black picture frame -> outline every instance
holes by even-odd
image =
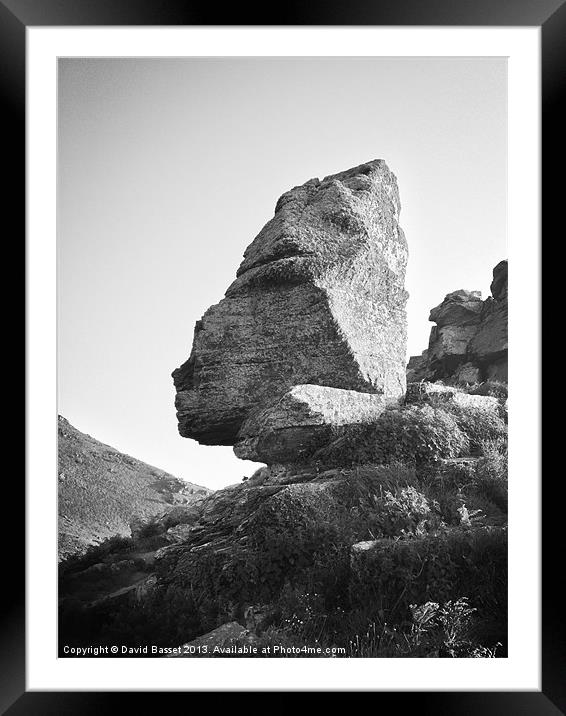
[[[566,72],[566,0],[349,0],[346,4],[338,0],[291,2],[276,7],[235,4],[225,6],[180,0],[0,0],[0,78],[5,164],[4,210],[12,215],[10,241],[15,248],[25,247],[25,138],[26,28],[31,26],[140,25],[319,25],[540,26],[542,39],[542,120],[543,232],[559,227],[558,214],[563,203],[560,152],[564,124],[564,76]],[[3,591],[8,601],[0,615],[0,709],[11,716],[26,714],[97,714],[116,708],[136,708],[140,714],[163,708],[163,693],[101,692],[28,692],[25,687],[25,591],[24,479],[3,482],[4,499],[13,514],[19,507],[20,534],[10,532],[4,555],[4,574],[10,576]],[[393,696],[396,706],[414,707],[422,714],[535,714],[539,716],[566,713],[566,621],[563,616],[560,560],[543,559],[542,598],[542,690],[538,692],[380,692],[373,695],[382,709]],[[549,490],[543,492],[543,544],[550,554],[553,545],[559,549],[563,541],[564,482],[559,474]],[[187,709],[191,694],[168,693],[168,698],[182,698],[181,708]],[[527,380],[540,380],[539,376],[530,375]]]

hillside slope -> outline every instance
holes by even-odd
[[[141,518],[145,519],[165,513],[174,506],[192,503],[201,499],[210,493],[209,489],[179,479],[161,470],[122,453],[77,430],[63,416],[58,417],[58,495],[59,531],[59,559],[83,552],[89,546],[115,535],[130,536],[130,521]]]

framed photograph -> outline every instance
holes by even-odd
[[[185,3],[104,3],[1,0],[2,91],[11,166],[6,206],[26,233],[26,480],[9,483],[10,505],[25,505],[25,538],[11,548],[11,602],[2,619],[2,707],[7,714],[98,713],[138,691],[149,709],[155,692],[370,691],[436,712],[554,714],[566,712],[564,625],[560,615],[559,571],[549,558],[542,573],[542,541],[560,545],[561,484],[542,494],[540,414],[541,234],[561,204],[554,175],[561,136],[566,11],[562,1],[499,3],[371,3],[288,9],[279,17],[207,10]]]

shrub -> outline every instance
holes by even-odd
[[[69,573],[82,571],[96,564],[105,561],[110,555],[114,559],[119,556],[131,552],[135,546],[132,538],[116,535],[88,548],[84,554],[71,556],[64,560],[59,565],[59,576],[62,577]]]
[[[395,495],[388,491],[376,501],[376,531],[383,537],[407,536],[424,534],[431,529],[439,527],[439,521],[436,512],[438,506],[434,503],[430,505],[426,497],[411,486],[402,489]]]
[[[171,586],[149,593],[139,602],[125,597],[107,601],[92,607],[73,599],[66,599],[61,602],[59,608],[59,645],[84,645],[90,643],[105,645],[123,644],[129,646],[138,646],[142,644],[153,644],[161,646],[172,646],[179,645],[214,627],[212,621],[203,621],[201,612],[190,591]]]
[[[158,517],[149,520],[140,525],[137,530],[136,535],[136,540],[142,540],[157,536],[164,532],[164,526],[160,522]]]
[[[500,644],[486,648],[479,642],[476,628],[481,622],[475,608],[471,607],[465,597],[441,604],[430,602],[420,605],[411,605],[411,619],[399,625],[390,626],[377,620],[367,621],[366,612],[332,614],[324,612],[316,594],[297,593],[293,595],[294,601],[286,604],[289,609],[288,615],[258,634],[249,632],[221,643],[222,650],[209,649],[206,653],[195,652],[194,658],[235,657],[246,656],[252,658],[365,658],[410,657],[494,658]],[[332,626],[336,616],[343,628],[336,630]]]
[[[70,604],[61,611],[61,624],[68,641],[135,644],[142,640],[165,646],[183,644],[227,621],[240,620],[248,605],[267,605],[274,615],[260,637],[267,643],[306,643],[348,646],[350,656],[430,656],[436,647],[446,656],[490,656],[491,650],[479,645],[503,641],[506,615],[506,530],[479,526],[481,519],[505,522],[505,517],[496,506],[506,505],[507,465],[504,437],[482,441],[483,458],[438,464],[436,455],[458,449],[458,434],[466,442],[454,416],[438,406],[421,405],[389,410],[378,434],[388,436],[378,449],[394,453],[393,436],[422,428],[415,450],[428,455],[404,464],[399,459],[406,446],[388,463],[358,465],[348,470],[335,469],[306,483],[268,485],[242,491],[246,518],[227,524],[218,518],[194,544],[168,547],[156,560],[158,583],[141,602],[117,601],[93,610]],[[454,637],[454,623],[465,623],[467,606],[461,604],[461,594],[468,595],[474,607],[493,618],[480,636]],[[416,623],[411,605],[426,606],[435,603],[434,618]],[[352,551],[352,543],[377,538],[374,546],[365,552]],[[123,540],[110,555],[115,560],[119,551],[132,549],[132,540]],[[365,448],[378,453],[375,435]],[[457,437],[453,443],[446,434],[450,425]],[[351,447],[359,455],[359,441]],[[144,544],[159,537],[145,537]],[[105,550],[97,550],[98,561]]]
[[[478,395],[496,397],[504,402],[508,397],[508,385],[505,383],[497,381],[487,381],[482,383],[471,386],[465,391],[472,395]]]
[[[508,501],[508,459],[506,454],[494,454],[479,459],[476,465],[473,480],[474,488],[482,495],[492,502],[500,509],[507,513]]]
[[[470,657],[475,658],[493,658],[500,643],[491,648],[485,647],[474,642],[473,637],[473,630],[477,609],[470,606],[467,597],[462,597],[454,601],[450,600],[441,605],[434,602],[428,602],[420,606],[410,605],[412,620],[411,634],[416,646],[420,646],[423,641],[428,652],[432,647],[432,653],[427,656],[442,656],[454,658]]]
[[[370,497],[384,490],[396,491],[402,488],[410,486],[418,486],[419,479],[414,465],[407,464],[397,459],[385,464],[377,464],[355,465],[346,475],[344,480],[332,491],[341,504],[346,504],[350,506],[358,506]]]
[[[183,579],[186,587],[198,591],[206,602],[216,604],[220,614],[240,613],[245,604],[267,603],[277,598],[285,584],[307,586],[322,583],[329,601],[337,601],[340,593],[346,593],[349,567],[349,550],[356,527],[356,516],[334,499],[330,487],[310,484],[295,486],[281,490],[259,505],[246,524],[239,538],[229,537],[223,547],[216,542],[192,551],[183,551],[174,568],[169,567],[168,572],[173,572],[176,584]]]
[[[463,504],[463,500],[460,492],[442,492],[437,496],[436,501],[439,513],[443,522],[447,525],[451,525],[455,526],[461,524],[461,517],[459,511]]]
[[[478,643],[474,633],[474,628],[478,621],[475,608],[470,607],[466,596],[453,601],[449,601],[442,604],[430,601],[420,605],[410,604],[410,623],[392,626],[382,622],[372,621],[350,637],[346,654],[350,657],[366,658],[379,657],[442,657],[494,658],[499,644],[489,648]]]
[[[454,402],[445,402],[442,407],[453,416],[459,428],[468,438],[470,452],[479,453],[486,441],[507,441],[507,425],[497,411],[486,409],[481,407],[460,405]]]
[[[314,641],[320,639],[325,630],[325,624],[328,618],[328,612],[323,595],[304,589],[293,589],[287,584],[278,601],[278,606],[280,611],[279,628],[291,633],[305,642]]]
[[[214,539],[210,545],[191,550],[173,550],[179,557],[174,566],[170,565],[161,573],[174,574],[174,582],[201,595],[203,604],[215,605],[216,614],[231,619],[247,605],[272,603],[278,600],[286,588],[296,589],[319,595],[327,610],[349,607],[352,596],[350,551],[353,543],[383,537],[384,550],[396,554],[397,546],[391,539],[403,538],[414,552],[418,564],[422,549],[434,552],[438,543],[429,541],[429,535],[448,530],[445,522],[459,527],[476,525],[483,514],[483,505],[458,492],[419,487],[416,469],[399,463],[385,465],[362,466],[321,483],[298,484],[282,488],[257,506],[237,536],[227,536],[225,543]],[[392,572],[382,578],[393,585],[398,574],[394,560],[384,572]],[[438,585],[437,574],[433,573],[430,581],[420,582],[420,588],[435,589]],[[415,536],[424,537],[424,548],[416,544]],[[452,536],[452,541],[458,546],[460,537]],[[449,590],[446,599],[458,596]],[[443,541],[439,551],[447,548]]]
[[[426,405],[407,405],[400,408],[389,408],[372,424],[348,427],[342,435],[315,455],[325,462],[332,464],[371,463],[386,463],[397,461],[419,464],[436,461],[442,458],[455,457],[466,452],[468,445],[466,436],[459,427],[454,417],[443,408]]]
[[[308,493],[299,491],[286,491],[260,509],[253,527],[251,543],[254,547],[256,569],[263,588],[261,597],[278,595],[287,581],[293,586],[301,585],[308,589],[322,592],[329,603],[336,603],[347,590],[347,583],[349,576],[349,549],[355,538],[357,515],[341,505],[329,491],[317,491]]]
[[[508,445],[507,436],[501,438],[480,441],[480,454],[485,457],[490,457],[507,456],[508,450]]]
[[[378,611],[386,616],[387,621],[394,622],[405,615],[410,604],[425,601],[444,602],[465,594],[488,613],[497,614],[501,623],[506,620],[507,578],[507,534],[505,528],[487,528],[464,530],[456,528],[443,533],[399,541],[378,540],[372,549],[356,555],[353,566],[350,593],[353,606],[373,603]]]
[[[454,490],[458,490],[467,485],[471,484],[474,472],[474,466],[472,460],[468,461],[446,461],[431,475],[441,496],[446,495]]]
[[[375,426],[373,433],[378,462],[387,462],[394,459],[417,463],[435,462],[442,458],[456,457],[467,450],[467,439],[451,415],[442,408],[437,408],[427,405],[420,406],[413,405],[386,411]]]

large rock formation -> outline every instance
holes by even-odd
[[[507,381],[507,352],[508,294],[507,261],[502,261],[494,268],[490,297],[482,301],[480,292],[461,290],[448,294],[440,305],[432,309],[429,319],[437,324],[431,330],[428,349],[420,356],[412,356],[407,367],[407,382],[422,380],[446,380],[467,383],[473,383],[489,380]]]
[[[180,435],[208,444],[233,445],[240,440],[239,432],[248,417],[297,385],[310,384],[382,396],[384,403],[396,402],[405,391],[406,297],[404,278],[408,252],[405,238],[398,224],[400,206],[396,179],[382,160],[375,160],[321,180],[315,178],[285,193],[276,204],[275,214],[246,250],[236,278],[219,304],[212,306],[196,324],[192,351],[188,360],[173,373]]]
[[[300,385],[294,387],[267,407],[250,416],[243,425],[239,434],[240,440],[235,446],[234,450],[237,456],[244,459],[269,463],[300,462],[303,457],[310,457],[317,448],[331,441],[343,426],[372,422],[381,415],[386,406],[386,399],[381,395],[313,385]]]
[[[400,652],[392,652],[389,638],[382,656],[430,656],[433,652],[407,652],[403,631],[417,604],[457,605],[463,594],[473,600],[473,607],[498,622],[489,643],[504,642],[506,631],[506,433],[504,395],[477,395],[486,385],[471,390],[424,382],[404,386],[406,243],[397,223],[399,207],[395,180],[383,162],[377,161],[292,190],[278,201],[275,215],[251,245],[226,297],[197,323],[191,357],[174,373],[180,433],[204,443],[232,444],[238,456],[268,463],[243,481],[208,495],[196,508],[182,506],[132,532],[132,540],[94,556],[100,563],[85,559],[67,569],[60,580],[59,644],[133,644],[132,657],[139,651],[140,635],[167,653],[199,656],[216,645],[290,642],[359,645],[358,624],[387,622],[403,641]],[[504,282],[497,278],[492,302],[482,302],[477,293],[457,292],[432,313],[445,343],[458,357],[471,355],[470,345],[499,314]],[[348,655],[368,656],[366,646]],[[429,355],[442,359],[434,344]],[[482,348],[489,360],[498,353]]]
[[[482,313],[482,319],[479,329],[473,338],[470,345],[470,353],[474,361],[485,370],[485,378],[507,381],[508,335],[508,268],[507,261],[502,261],[493,270],[493,280],[490,287],[492,296],[486,300]]]

